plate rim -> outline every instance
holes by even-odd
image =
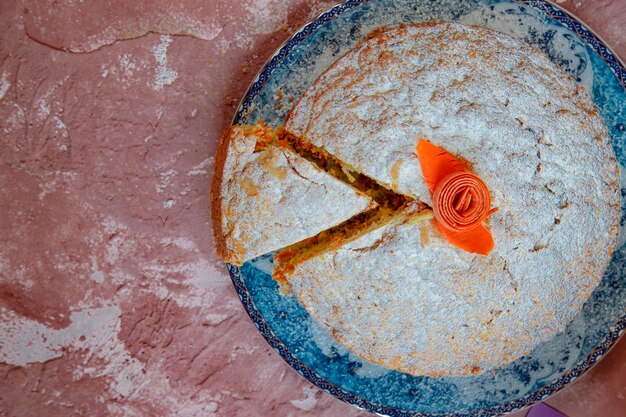
[[[404,410],[375,403],[350,392],[328,381],[294,355],[265,321],[255,304],[243,280],[240,267],[226,263],[232,283],[247,314],[266,341],[292,369],[318,388],[347,403],[381,416],[400,417],[487,417],[515,412],[522,410],[547,399],[578,379],[592,368],[612,349],[625,333],[626,327],[626,312],[585,358],[568,370],[563,376],[520,398],[494,406],[468,412],[450,413],[424,413],[414,410]],[[370,2],[372,0],[345,0],[332,6],[303,25],[284,41],[262,66],[244,93],[231,122],[233,126],[250,111],[252,103],[273,72],[284,60],[291,51],[322,26],[348,10]],[[595,52],[610,69],[620,85],[626,90],[626,65],[608,44],[580,18],[549,0],[508,0],[512,2],[531,7],[545,14],[553,20],[573,31],[581,41]]]

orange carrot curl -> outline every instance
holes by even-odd
[[[439,229],[447,240],[455,246],[472,253],[488,255],[494,247],[494,241],[486,221],[487,217],[496,212],[497,208],[491,209],[491,199],[489,191],[484,182],[475,174],[468,169],[463,162],[442,148],[436,146],[424,139],[420,139],[416,148],[417,154],[425,180],[432,194],[434,216]]]

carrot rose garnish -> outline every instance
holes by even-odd
[[[488,255],[494,247],[494,242],[489,228],[486,222],[486,218],[497,211],[497,208],[491,209],[491,198],[488,188],[482,180],[467,168],[463,162],[442,148],[436,146],[424,139],[420,139],[417,146],[417,153],[424,178],[432,194],[434,216],[439,229],[447,240],[452,244],[466,251],[484,255]]]

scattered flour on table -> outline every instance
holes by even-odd
[[[0,100],[2,100],[9,89],[11,87],[11,83],[8,81],[7,77],[7,73],[8,72],[4,71],[1,78],[0,79]]]
[[[18,366],[25,366],[31,363],[38,363],[61,357],[64,353],[64,348],[71,346],[77,349],[91,348],[93,352],[99,352],[98,346],[119,331],[119,308],[112,306],[87,309],[71,313],[71,323],[68,327],[59,330],[50,328],[39,322],[22,316],[4,308],[0,309],[0,332],[3,336],[0,346],[0,362]]]
[[[91,264],[91,270],[90,279],[99,284],[104,282],[104,280],[105,276],[103,271],[99,270],[99,269],[96,256],[90,256]]]
[[[301,400],[292,400],[290,401],[293,406],[301,410],[306,411],[310,411],[314,409],[318,401],[316,397],[316,390],[313,388],[308,386],[303,388],[302,392],[303,391],[305,398]]]
[[[154,48],[154,57],[158,64],[155,75],[154,88],[157,90],[162,90],[165,85],[171,85],[179,74],[174,70],[167,67],[167,49],[172,41],[172,37],[168,35],[163,35],[160,37],[161,43]]]
[[[212,156],[193,166],[188,172],[187,175],[190,176],[203,175],[207,175],[212,172],[212,168],[214,163],[214,157]]]
[[[252,34],[260,34],[271,33],[281,28],[281,25],[287,23],[288,11],[288,2],[281,0],[250,0],[249,4],[250,12],[248,14],[252,19],[251,24]]]

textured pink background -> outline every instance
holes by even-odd
[[[322,417],[367,415],[313,388],[293,371],[268,346],[247,317],[233,289],[224,266],[213,254],[209,218],[209,185],[218,135],[227,125],[244,90],[264,61],[291,32],[334,1],[277,0],[103,1],[63,0],[53,1],[3,0],[0,9],[0,328],[0,416],[317,416]],[[573,417],[618,416],[626,406],[626,341],[622,341],[592,372],[548,402]],[[559,2],[585,20],[622,56],[626,56],[626,1],[622,0]]]

